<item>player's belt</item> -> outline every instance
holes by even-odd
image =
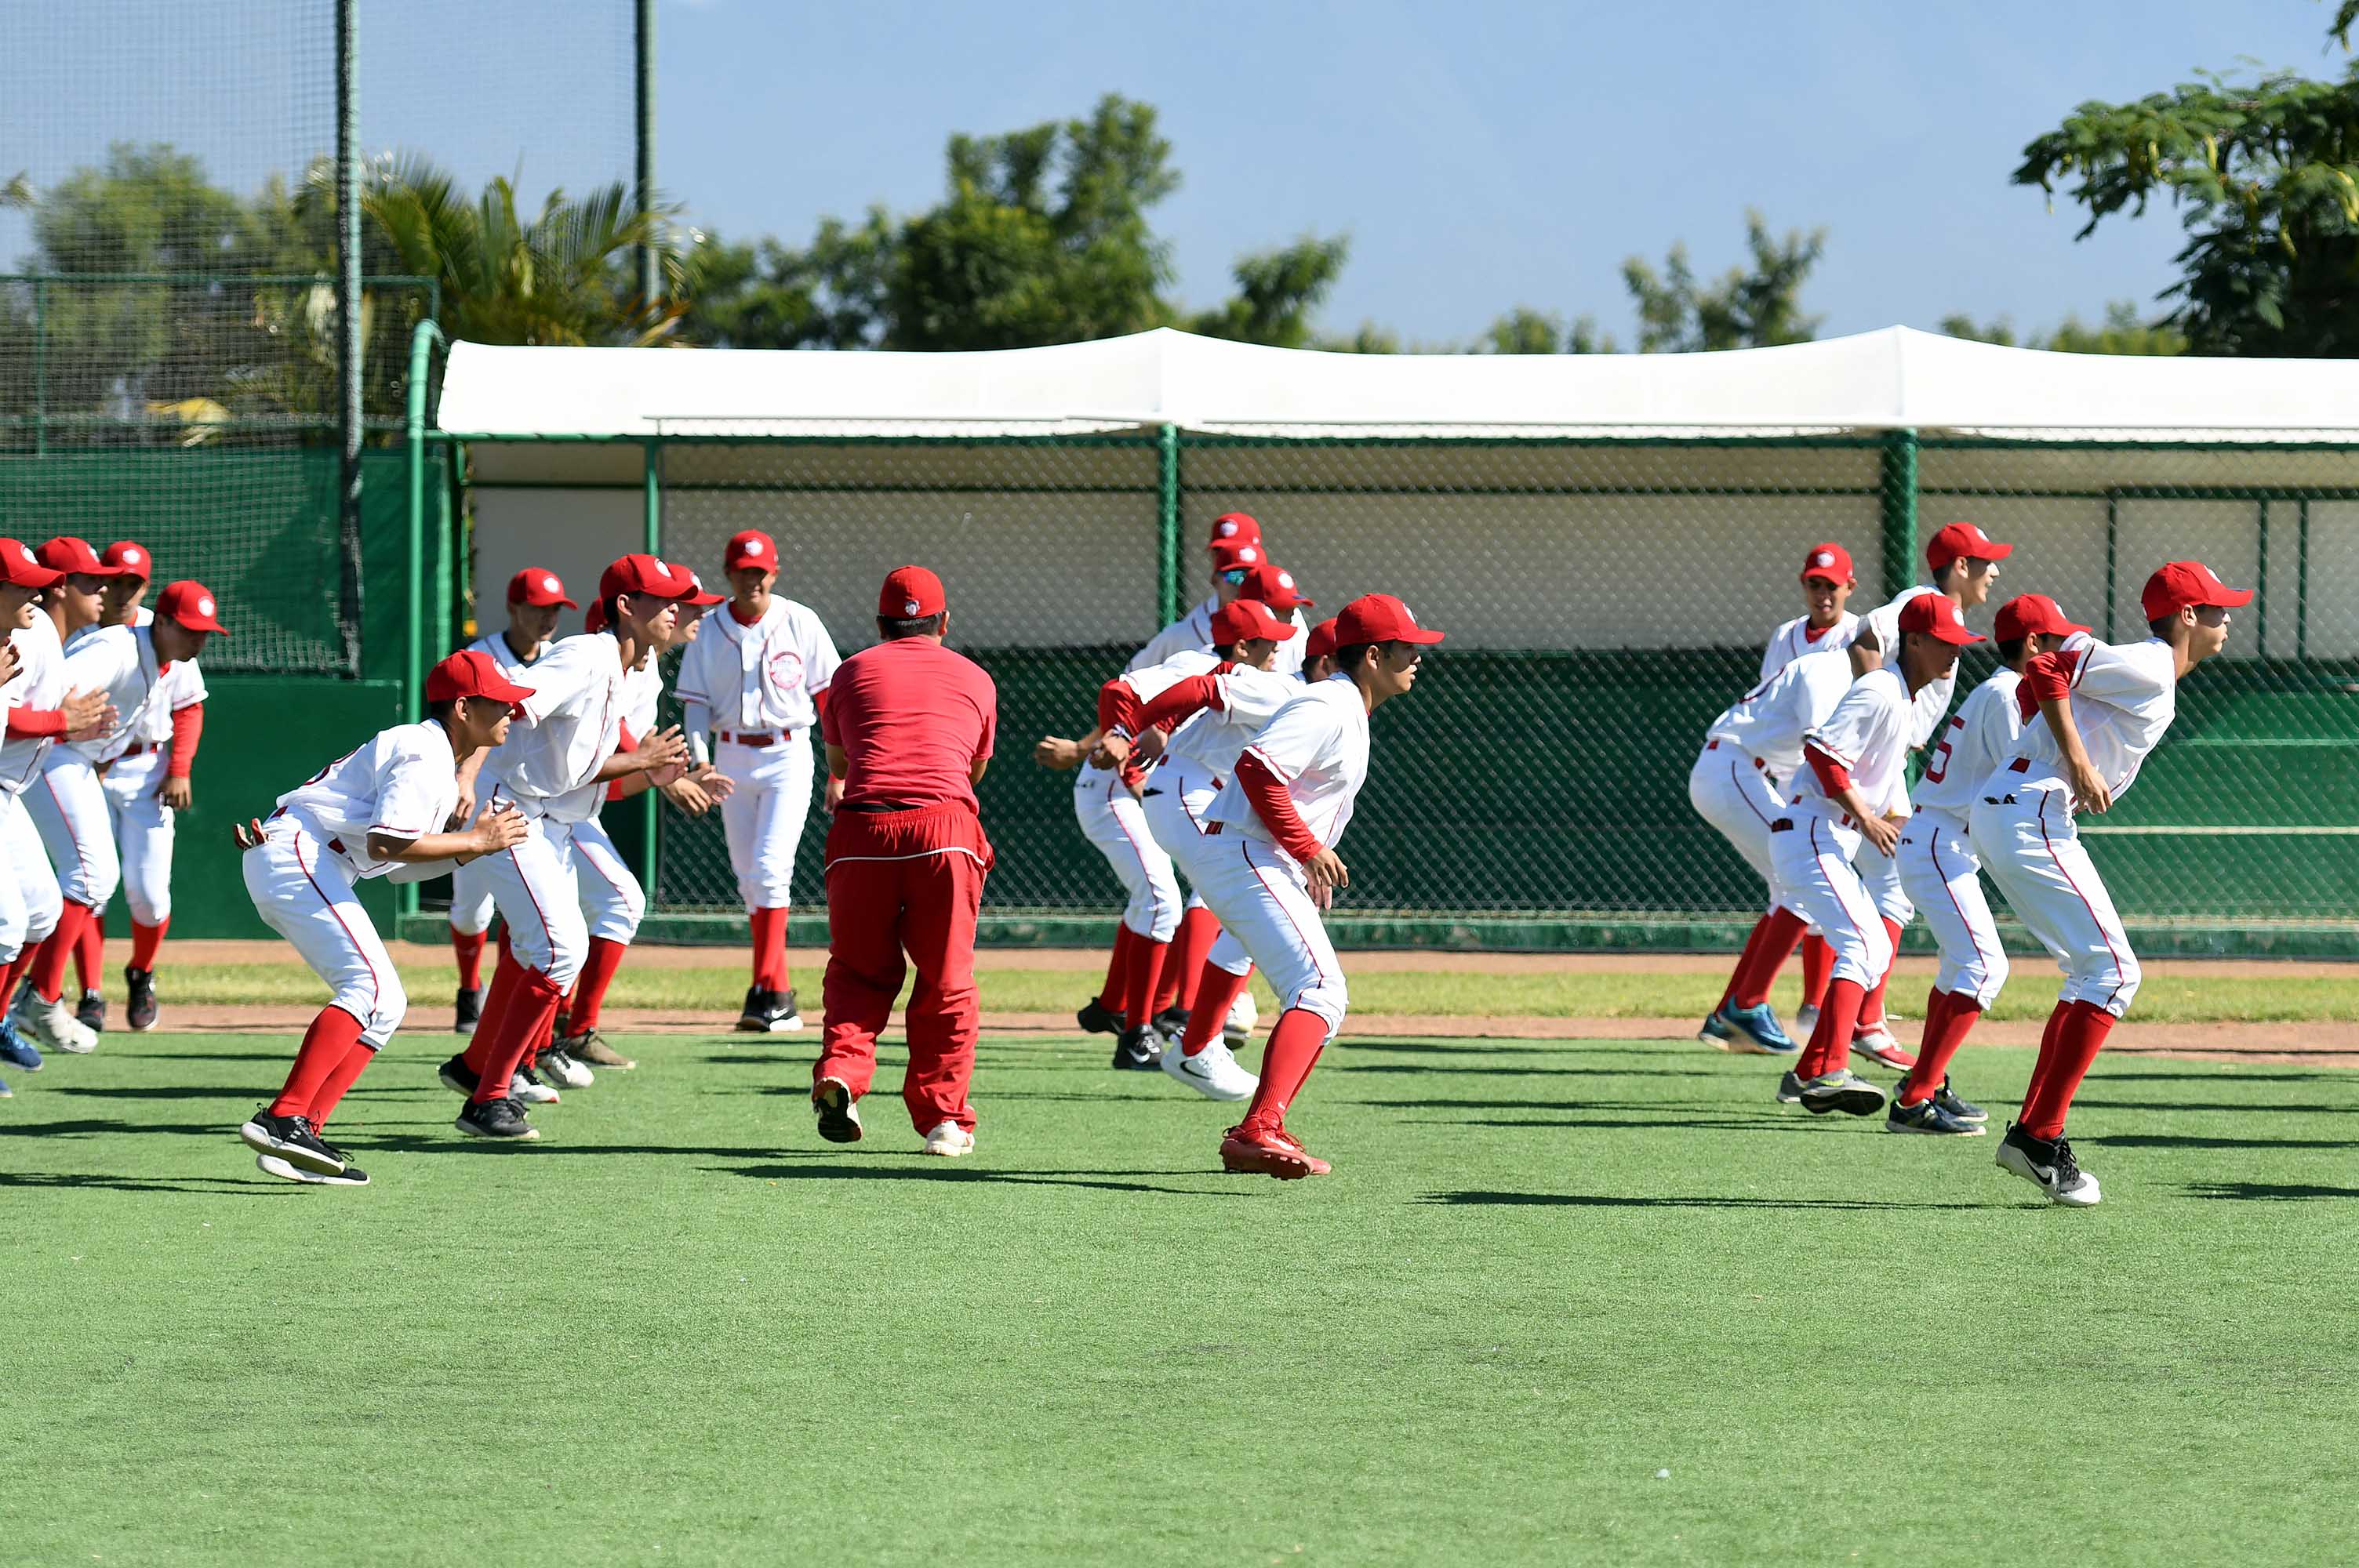
[[[798,731],[787,730],[778,732],[716,732],[719,741],[757,748],[764,748],[793,740]]]
[[[1797,825],[1793,818],[1782,817],[1772,822],[1769,830],[1773,833],[1785,832],[1794,830]],[[1838,826],[1847,828],[1856,826],[1855,819],[1846,812],[1840,818]]]
[[[135,757],[152,752],[160,752],[163,748],[163,742],[142,742],[129,744],[119,755],[120,760]]]
[[[888,814],[920,809],[920,804],[895,801],[873,801],[869,802],[840,802],[839,809],[859,814]]]

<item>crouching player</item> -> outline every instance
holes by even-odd
[[[1265,1046],[1263,1070],[1247,1115],[1223,1137],[1220,1156],[1225,1169],[1294,1180],[1328,1171],[1285,1129],[1285,1114],[1346,1013],[1347,985],[1319,914],[1348,882],[1348,870],[1335,850],[1368,769],[1370,714],[1378,707],[1412,688],[1425,648],[1440,642],[1444,633],[1422,627],[1397,597],[1374,593],[1351,601],[1336,617],[1336,674],[1293,697],[1239,756],[1234,774],[1211,804],[1197,885],[1209,907],[1263,971],[1284,1009]]]
[[[1915,697],[1930,684],[1953,676],[1960,647],[1984,640],[1965,629],[1953,600],[1928,593],[1909,600],[1897,614],[1897,657],[1884,664],[1880,633],[1863,624],[1853,642],[1863,667],[1874,654],[1876,667],[1864,669],[1825,721],[1805,736],[1804,758],[1809,765],[1785,814],[1771,823],[1772,878],[1788,910],[1823,932],[1836,954],[1827,996],[1808,1045],[1778,1092],[1817,1115],[1834,1109],[1864,1116],[1885,1108],[1884,1093],[1852,1071],[1848,1063],[1863,1001],[1888,972],[1893,941],[1853,861],[1864,845],[1889,858],[1897,844],[1908,802],[1905,765],[1913,733]]]
[[[469,649],[436,665],[426,683],[428,719],[388,729],[280,798],[271,818],[236,829],[246,887],[261,917],[289,942],[335,994],[311,1022],[280,1093],[238,1130],[264,1172],[291,1181],[360,1185],[368,1177],[321,1135],[337,1103],[402,1021],[408,1000],[385,946],[354,892],[355,881],[416,866],[435,869],[506,849],[526,838],[527,823],[513,806],[489,801],[465,830],[445,831],[459,801],[459,762],[506,739],[512,707],[533,694],[506,678],[489,656]]]
[[[2047,1027],[2019,1115],[1996,1152],[1996,1163],[2038,1186],[2057,1204],[2087,1207],[2100,1202],[2099,1182],[2079,1167],[2063,1130],[2072,1096],[2114,1024],[2128,1010],[2142,977],[2108,892],[2077,835],[2076,811],[2105,812],[2126,791],[2174,719],[2176,683],[2226,644],[2231,609],[2249,603],[2254,590],[2231,589],[2199,561],[2169,562],[2150,576],[2140,600],[2152,635],[2137,644],[2110,645],[2080,632],[2026,664],[2018,706],[2027,724],[2014,755],[1984,781],[1969,817],[1973,845],[2017,914],[2058,960],[2067,978]]]

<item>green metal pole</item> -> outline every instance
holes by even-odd
[[[363,408],[362,254],[358,184],[358,131],[356,70],[356,0],[336,0],[334,10],[334,52],[337,116],[335,189],[337,232],[338,366],[341,448],[339,510],[343,576],[339,600],[343,622],[342,643],[347,666],[355,675],[360,670],[363,564],[361,552]]]
[[[430,319],[418,323],[411,333],[405,423],[408,490],[408,529],[406,551],[407,597],[405,629],[405,712],[411,720],[422,719],[425,675],[424,600],[425,427],[432,347],[445,341],[438,324]]]
[[[35,277],[32,287],[33,313],[33,382],[37,456],[46,456],[47,392],[46,360],[46,278]]]
[[[2270,508],[2268,500],[2265,497],[2257,502],[2257,575],[2260,590],[2254,599],[2256,657],[2267,658],[2267,622],[2269,576]]]
[[[1166,424],[1158,431],[1158,470],[1159,491],[1158,569],[1158,626],[1168,625],[1178,619],[1181,611],[1180,552],[1180,440],[1177,426]]]
[[[659,555],[662,530],[661,461],[662,445],[659,439],[648,439],[643,445],[644,547],[647,554]],[[658,836],[659,832],[658,793],[651,789],[641,795],[643,815],[642,884],[651,907],[655,900],[659,869]]]
[[[642,215],[653,212],[656,201],[654,142],[655,138],[654,94],[655,25],[653,0],[636,0],[635,23],[636,197],[637,210]],[[639,291],[643,308],[651,308],[661,293],[657,248],[650,238],[639,249]]]
[[[1881,456],[1882,574],[1884,592],[1888,600],[1917,581],[1919,487],[1919,436],[1913,428],[1886,431]]]

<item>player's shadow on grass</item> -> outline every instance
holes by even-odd
[[[1854,1198],[1784,1198],[1729,1196],[1636,1196],[1473,1190],[1430,1194],[1417,1201],[1424,1204],[1456,1206],[1509,1206],[1761,1210],[1942,1210],[1974,1211],[1990,1207],[1988,1204],[1957,1201],[1919,1202]]]
[[[2264,1101],[2239,1103],[2158,1100],[2155,1101],[2116,1100],[2075,1097],[2072,1108],[2097,1108],[2155,1112],[2167,1111],[2245,1113],[2352,1114],[2359,1111],[2359,1104],[2331,1104]]]
[[[1162,1171],[999,1171],[941,1161],[911,1152],[905,1162],[886,1155],[884,1159],[745,1167],[711,1166],[705,1168],[765,1182],[805,1178],[967,1183],[1032,1187],[1051,1185],[1111,1192],[1155,1194],[1197,1197],[1240,1197],[1243,1190],[1222,1191],[1162,1185],[1149,1182],[1116,1178],[1158,1175],[1212,1177],[1223,1173],[1208,1169]]]
[[[2276,1072],[2271,1073],[2238,1071],[2224,1080],[2216,1070],[2208,1072],[2125,1072],[2101,1069],[2092,1075],[2090,1082],[2114,1083],[2127,1082],[2155,1082],[2179,1084],[2233,1082],[2237,1083],[2269,1082],[2349,1082],[2347,1074],[2307,1071]],[[2090,1103],[2076,1097],[2074,1104]]]
[[[2141,1134],[2131,1133],[2076,1137],[2073,1141],[2080,1145],[2130,1149],[2168,1148],[2240,1150],[2307,1149],[2341,1150],[2359,1148],[2359,1141],[2347,1140],[2241,1138],[2173,1134]]]
[[[202,1176],[163,1178],[143,1178],[95,1173],[0,1172],[0,1188],[19,1187],[40,1189],[95,1189],[139,1193],[179,1193],[210,1195],[271,1195],[297,1190],[294,1184],[277,1182],[263,1184],[250,1178]]]
[[[236,1123],[181,1124],[135,1122],[113,1119],[81,1119],[30,1123],[6,1123],[5,1130],[10,1135],[28,1137],[86,1137],[96,1136],[174,1134],[213,1138],[235,1135]]]
[[[1709,1069],[1691,1068],[1582,1066],[1462,1065],[1419,1064],[1358,1064],[1344,1062],[1340,1070],[1351,1074],[1499,1076],[1549,1077],[1566,1076],[1606,1077],[1669,1077],[1702,1078],[1721,1076]]]
[[[61,1086],[51,1091],[61,1096],[93,1098],[106,1099],[222,1099],[234,1101],[253,1097],[234,1087],[159,1085],[156,1086],[101,1087]]]
[[[2213,1200],[2275,1201],[2297,1201],[2342,1198],[2359,1198],[2359,1188],[2305,1184],[2285,1184],[2242,1182],[2202,1182],[2189,1184],[2184,1190],[2191,1196]]]

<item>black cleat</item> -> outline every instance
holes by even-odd
[[[795,1032],[804,1028],[804,1021],[799,1013],[796,991],[790,987],[782,992],[771,991],[776,1009],[770,1026],[772,1033]]]
[[[520,1103],[509,1098],[484,1102],[469,1101],[454,1122],[457,1130],[469,1135],[501,1141],[527,1141],[538,1139],[538,1130],[528,1122]]]
[[[1932,1098],[1932,1102],[1947,1115],[1958,1121],[1980,1125],[1987,1121],[1989,1113],[1982,1108],[1965,1101],[1952,1091],[1947,1076]]]
[[[1123,1014],[1104,1007],[1099,1000],[1093,998],[1076,1013],[1078,1026],[1084,1032],[1120,1035],[1124,1031]]]
[[[95,990],[87,990],[82,993],[75,1012],[76,1020],[94,1033],[104,1033],[107,1007],[103,994]]]
[[[1189,1019],[1189,1010],[1174,1006],[1154,1016],[1151,1022],[1158,1031],[1169,1039],[1176,1040],[1183,1036]]]
[[[155,991],[155,977],[152,971],[127,967],[124,972],[127,993],[125,1021],[131,1031],[143,1033],[155,1029],[158,1018],[158,1006]]]
[[[773,1007],[772,993],[757,985],[748,989],[735,1028],[738,1032],[769,1033]]]
[[[2010,1123],[2005,1137],[1996,1151],[1995,1164],[2041,1188],[2054,1204],[2070,1206],[2095,1206],[2101,1200],[2100,1184],[2094,1176],[2080,1169],[2068,1140],[2043,1140],[2031,1135],[2018,1124]]]
[[[321,1140],[306,1117],[272,1115],[266,1106],[259,1108],[238,1130],[241,1139],[259,1154],[276,1155],[299,1169],[322,1175],[340,1174],[344,1163]]]
[[[1951,1115],[1940,1106],[1938,1097],[1931,1097],[1914,1105],[1904,1106],[1896,1094],[1889,1105],[1886,1117],[1886,1130],[1891,1132],[1956,1136],[1982,1136],[1987,1131],[1982,1124],[1964,1121]]]
[[[812,1099],[819,1136],[829,1141],[840,1143],[857,1142],[864,1137],[864,1130],[855,1105],[845,1085],[835,1078],[823,1078],[813,1087]]]
[[[1163,1038],[1148,1024],[1123,1031],[1113,1054],[1112,1066],[1117,1070],[1159,1070],[1163,1047]]]
[[[455,993],[453,1033],[471,1034],[480,1020],[484,989],[461,987]]]
[[[480,1086],[479,1075],[465,1062],[463,1054],[455,1054],[441,1065],[438,1072],[439,1080],[445,1087],[463,1096],[472,1097]]]

